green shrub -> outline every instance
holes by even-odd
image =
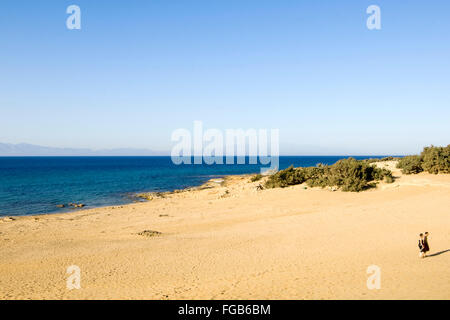
[[[251,177],[250,181],[253,182],[255,182],[261,180],[263,176],[261,174],[257,174],[255,175],[252,177]]]
[[[402,169],[402,173],[407,174],[416,174],[421,172],[426,171],[433,174],[444,173],[450,173],[450,144],[446,147],[434,147],[436,146],[425,147],[420,155],[408,156],[400,159],[396,167]]]
[[[382,180],[386,175],[391,174],[389,170],[384,169],[380,169],[363,161],[359,161],[353,158],[349,158],[340,160],[332,166],[330,168],[330,186],[337,186],[343,191],[349,191],[358,192],[366,189],[372,186],[369,182],[376,180]]]
[[[401,169],[404,174],[412,174],[419,173],[425,170],[431,173],[450,173],[450,144],[446,147],[425,147],[421,155],[407,156],[402,158],[386,157],[382,159],[374,159],[358,160],[351,158],[343,159],[330,166],[328,165],[319,164],[315,167],[295,168],[292,166],[269,177],[265,184],[265,188],[285,187],[300,184],[305,182],[309,187],[331,187],[335,186],[339,188],[343,191],[349,191],[358,192],[374,186],[374,182],[383,180],[387,183],[393,183],[394,179],[391,171],[384,168],[379,168],[371,164],[376,162],[398,160],[397,167]]]
[[[388,161],[398,160],[399,158],[391,156],[387,156],[389,157],[380,158],[382,159],[378,158],[373,158],[365,159],[364,161],[368,162],[369,163],[374,163]]]
[[[270,176],[265,185],[266,188],[274,188],[279,187],[283,188],[291,185],[302,184],[305,180],[301,171],[299,168],[294,168],[292,165],[288,168],[280,171]]]
[[[321,187],[323,188],[329,185],[330,185],[329,178],[329,176],[330,166],[321,164],[319,164],[315,167],[311,167],[303,168],[300,169],[305,173],[303,173],[306,180],[307,185],[310,187]]]
[[[424,170],[434,174],[443,173],[450,173],[450,144],[446,147],[435,147],[433,146],[429,147],[425,147],[421,154],[422,164],[423,171]]]
[[[400,159],[397,164],[397,168],[400,168],[403,174],[415,174],[419,173],[423,171],[422,163],[422,159],[421,157],[417,155],[412,155],[414,156],[407,156]]]
[[[376,168],[373,173],[373,180],[381,180],[385,179],[385,180],[389,179],[393,179],[393,176],[391,171],[387,169],[383,168]]]
[[[335,186],[339,188],[343,191],[349,191],[358,192],[373,186],[373,181],[378,180],[382,180],[386,177],[392,178],[392,173],[386,169],[380,169],[369,164],[365,161],[361,161],[351,158],[340,160],[333,165],[329,166],[320,164],[315,167],[297,168],[290,167],[271,176],[266,183],[266,188],[285,187],[292,185],[300,184],[306,182],[309,187],[320,187]]]

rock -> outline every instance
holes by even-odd
[[[136,197],[149,201],[153,200],[155,197],[156,196],[152,193],[139,193],[141,194],[137,194]]]
[[[70,203],[67,205],[71,206],[75,208],[80,208],[85,207],[85,204],[79,203],[81,204],[74,203]]]
[[[59,204],[55,206],[59,208],[63,208],[66,206],[63,204]]]
[[[225,190],[225,191],[221,196],[220,194],[219,198],[225,198],[230,196],[230,194],[229,190]]]
[[[166,198],[166,196],[171,194],[173,192],[148,192],[146,193],[140,193],[135,195],[135,197],[146,200],[150,201],[156,199]]]
[[[149,237],[152,237],[161,235],[162,233],[157,231],[149,230],[145,230],[143,231],[138,233],[138,235]]]

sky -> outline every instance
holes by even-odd
[[[72,0],[44,1],[2,0],[0,4],[0,143],[28,143],[53,147],[105,149],[129,147],[171,152],[171,133],[180,127],[192,130],[195,119],[202,121],[205,129],[280,129],[280,154],[298,155],[309,154],[410,154],[419,152],[426,145],[446,145],[450,143],[450,2],[446,0],[415,1],[255,0],[152,0],[142,1]],[[81,8],[81,30],[70,30],[66,27],[67,7],[74,4]],[[381,9],[381,30],[369,30],[366,25],[368,5],[378,5]]]

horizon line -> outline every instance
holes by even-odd
[[[0,155],[0,158],[26,157],[57,157],[61,158],[66,157],[112,157],[173,157],[170,155]],[[322,155],[318,154],[306,154],[302,155],[296,154],[282,154],[278,157],[326,157],[347,156],[351,157],[353,156],[362,157],[366,156],[381,157],[400,157],[407,156],[404,154],[396,154],[398,155],[390,154],[326,154]],[[254,156],[245,155],[244,157],[271,157],[275,157],[275,155],[259,156],[258,155]],[[201,156],[189,156],[192,157],[209,157],[203,155]],[[233,155],[235,157],[243,157],[242,155]],[[222,157],[227,157],[232,155],[224,155]]]

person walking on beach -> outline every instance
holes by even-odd
[[[427,252],[431,251],[430,250],[428,242],[428,238],[429,234],[428,232],[425,232],[423,242],[423,247],[424,257],[426,257]]]
[[[418,246],[420,250],[419,255],[420,258],[424,258],[425,256],[424,247],[425,249],[424,244],[424,237],[423,233],[420,233],[419,237],[420,237],[419,239]]]

